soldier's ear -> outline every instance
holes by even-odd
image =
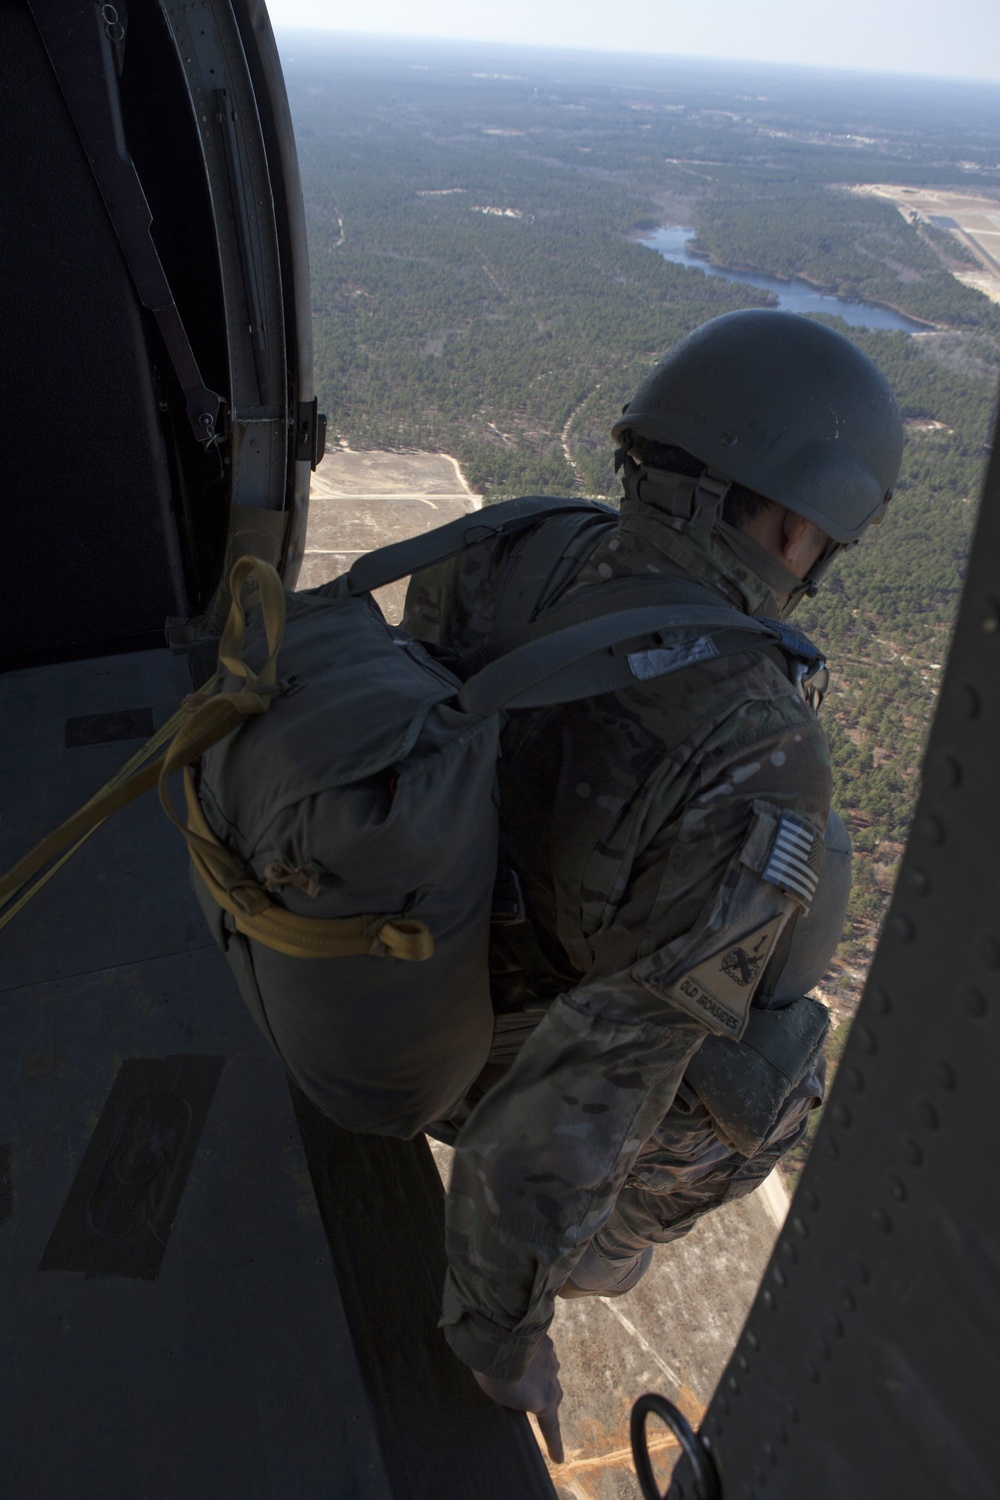
[[[792,567],[791,559],[798,555],[801,550],[813,544],[813,532],[817,530],[812,521],[796,515],[795,511],[781,508],[780,534],[781,559]]]
[[[828,539],[812,522],[794,512],[784,509],[778,530],[779,537],[780,559],[788,569],[801,578],[806,576],[810,569],[822,554]]]
[[[781,544],[783,550],[797,546],[808,524],[804,518],[785,508],[781,508],[780,526]]]

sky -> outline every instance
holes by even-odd
[[[364,6],[337,0],[267,0],[275,30],[294,27],[390,36],[502,42],[535,46],[732,59],[957,78],[967,77],[1000,83],[1000,3],[996,0],[832,0],[823,5],[804,0],[682,0],[629,0],[627,5],[587,0],[385,0]]]

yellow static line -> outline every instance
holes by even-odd
[[[616,1449],[606,1453],[589,1457],[569,1458],[561,1465],[554,1463],[547,1455],[535,1414],[528,1413],[529,1421],[550,1473],[561,1480],[583,1472],[588,1472],[626,1463],[631,1467],[632,1451],[630,1446]],[[679,1448],[679,1442],[672,1433],[666,1432],[658,1437],[650,1437],[647,1444],[648,1451],[652,1455]]]
[[[556,1476],[571,1475],[618,1465],[624,1462],[631,1466],[632,1460],[631,1447],[614,1450],[607,1454],[576,1460],[569,1460],[563,1465],[549,1465]],[[666,1434],[661,1437],[650,1440],[647,1446],[650,1455],[679,1448],[678,1440],[671,1434]]]
[[[172,738],[189,716],[185,709],[181,706],[131,758],[83,806],[88,807],[99,800],[106,792],[123,784]],[[51,865],[12,890],[6,898],[7,904],[0,915],[0,931],[4,928],[72,857],[106,819],[101,819]],[[220,668],[203,686],[200,691],[205,696],[210,695],[223,678],[223,673]]]
[[[33,885],[28,885],[16,901],[7,907],[0,915],[0,931],[4,928],[27,904],[38,892],[79,849],[83,844],[103,823],[98,823],[84,834],[76,843],[42,874],[38,877]]]

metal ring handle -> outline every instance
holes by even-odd
[[[722,1500],[721,1483],[711,1454],[685,1417],[673,1403],[657,1393],[649,1393],[640,1397],[633,1406],[630,1422],[630,1434],[634,1466],[645,1500],[665,1500],[656,1483],[647,1446],[646,1425],[648,1416],[654,1413],[662,1419],[677,1438],[683,1453],[690,1463],[695,1485],[696,1500]]]

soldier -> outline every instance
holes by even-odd
[[[654,1246],[684,1235],[704,1212],[753,1190],[801,1137],[823,1091],[824,1008],[802,996],[822,977],[841,933],[849,883],[849,841],[831,810],[828,741],[817,716],[823,661],[804,636],[784,625],[782,649],[733,633],[695,636],[671,662],[649,650],[634,687],[565,706],[510,715],[499,770],[505,857],[523,892],[524,921],[496,928],[490,961],[497,1032],[489,1065],[451,1124],[456,1150],[447,1207],[449,1265],[442,1323],[448,1343],[499,1403],[537,1413],[553,1457],[560,1459],[558,1362],[547,1332],[556,1296],[621,1295],[648,1267]],[[793,314],[747,310],[715,319],[688,336],[651,373],[612,430],[625,490],[617,523],[608,516],[576,577],[546,608],[587,610],[643,579],[699,586],[708,600],[783,623],[835,556],[883,517],[902,458],[902,422],[890,388],[872,363],[838,332]],[[466,652],[489,640],[504,591],[529,556],[523,539],[420,573],[410,585],[405,624],[416,636]]]

